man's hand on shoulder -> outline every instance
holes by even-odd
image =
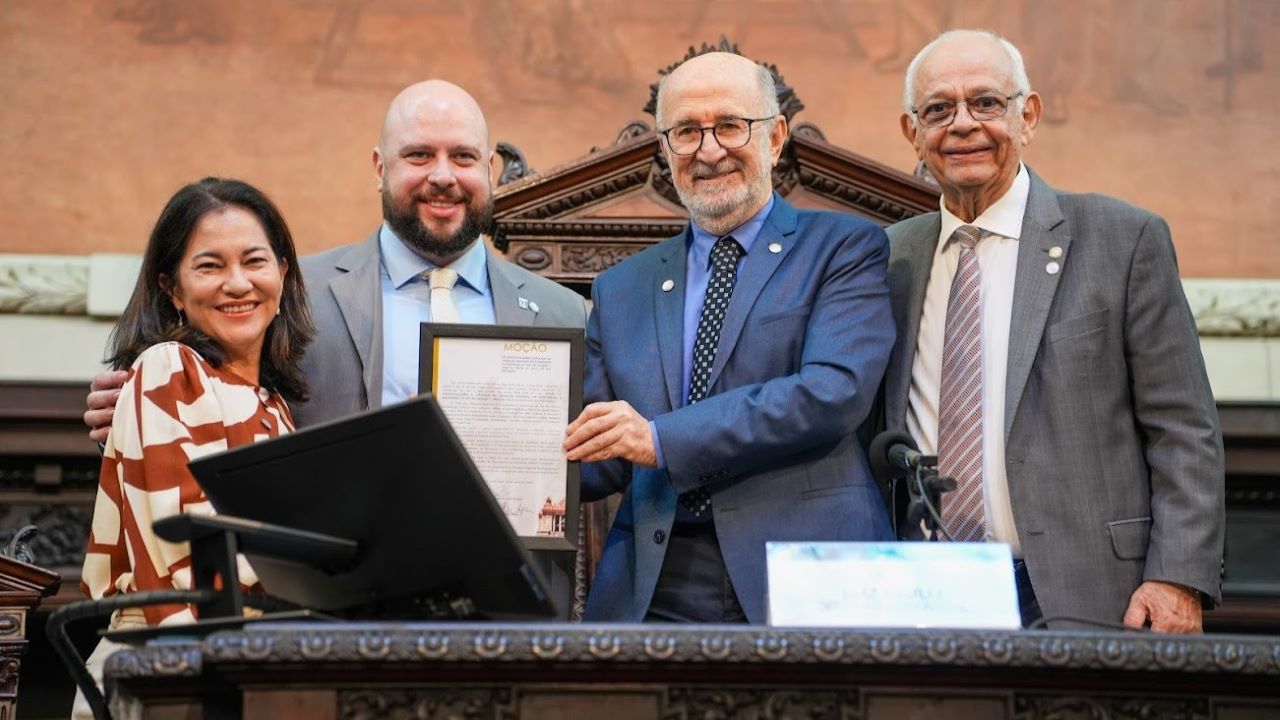
[[[130,376],[128,371],[105,370],[94,377],[91,382],[90,391],[86,399],[87,410],[84,414],[84,422],[90,428],[89,437],[94,441],[100,444],[105,442],[110,429],[115,408],[121,388]]]
[[[657,461],[651,432],[648,422],[625,401],[590,403],[566,430],[566,439],[563,445],[569,461],[594,462],[617,458],[623,459],[644,467],[656,467]]]
[[[1167,633],[1202,633],[1203,614],[1200,601],[1195,591],[1175,584],[1157,581],[1146,581],[1141,584],[1132,595],[1123,619],[1124,624],[1129,627],[1142,628],[1149,623],[1152,631]]]

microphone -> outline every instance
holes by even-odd
[[[918,469],[924,456],[919,452],[916,443],[908,434],[902,432],[886,431],[876,435],[869,448],[870,461],[874,476],[881,481],[905,477],[911,471]]]
[[[887,452],[887,458],[890,464],[896,468],[907,470],[915,469],[919,466],[921,458],[924,456],[916,450],[903,444],[893,444]]]
[[[942,495],[956,487],[954,478],[939,475],[935,468],[938,458],[920,453],[914,440],[906,433],[887,431],[881,433],[874,438],[869,448],[870,462],[877,481],[892,484],[899,479],[906,479],[905,488],[907,495],[904,526],[898,528],[895,517],[895,527],[901,540],[924,540],[928,537],[922,527],[938,532],[942,538],[950,539],[943,525],[940,513]],[[899,504],[895,498],[895,507]]]

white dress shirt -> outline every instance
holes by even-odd
[[[1030,187],[1028,171],[1022,166],[1009,190],[970,224],[990,233],[975,246],[981,274],[983,365],[983,483],[987,541],[1008,542],[1015,557],[1022,557],[1010,503],[1005,462],[1004,414],[1010,325],[1019,240]],[[925,454],[936,455],[938,442],[939,403],[945,322],[950,290],[959,260],[960,243],[947,242],[953,232],[965,223],[941,204],[941,233],[927,287],[913,364],[906,420],[908,431]]]

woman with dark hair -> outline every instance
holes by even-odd
[[[131,376],[121,390],[105,447],[99,487],[83,570],[82,589],[95,600],[120,593],[191,588],[191,562],[189,545],[160,541],[152,532],[153,521],[180,513],[211,515],[213,510],[186,465],[191,459],[290,432],[294,426],[286,401],[305,401],[308,389],[297,364],[314,333],[292,238],[280,212],[262,192],[238,180],[208,178],[181,188],[166,205],[152,230],[134,292],[111,337],[108,361],[115,369],[131,369]],[[191,607],[169,605],[118,611],[111,619],[112,628],[190,622],[194,619]],[[245,586],[256,584],[256,576],[241,556],[238,571]],[[92,671],[109,654],[101,646],[88,663]]]

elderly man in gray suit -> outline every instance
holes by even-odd
[[[587,313],[585,299],[566,288],[503,260],[486,246],[482,233],[492,222],[493,205],[491,179],[496,158],[490,144],[486,120],[474,99],[464,89],[442,80],[429,80],[405,88],[388,106],[378,146],[372,150],[373,167],[381,196],[384,223],[364,241],[300,259],[317,333],[301,364],[312,393],[310,401],[290,408],[301,427],[407,399],[418,391],[419,325],[426,320],[483,324],[584,327]],[[94,379],[85,420],[97,440],[105,439],[118,391],[128,373],[104,372]],[[572,592],[572,553],[535,552],[562,609],[567,609]]]
[[[907,431],[959,486],[944,501],[943,526],[953,541],[1005,541],[1013,548],[1024,625],[1120,624],[1171,632],[1198,632],[1204,608],[1219,602],[1224,529],[1224,463],[1220,429],[1192,317],[1182,291],[1168,227],[1160,217],[1112,198],[1057,192],[1020,161],[1038,126],[1042,99],[1031,90],[1020,54],[1009,42],[984,31],[951,31],[924,47],[907,70],[901,129],[942,189],[940,210],[889,227],[891,245],[889,281],[899,335],[884,382],[888,429]]]

